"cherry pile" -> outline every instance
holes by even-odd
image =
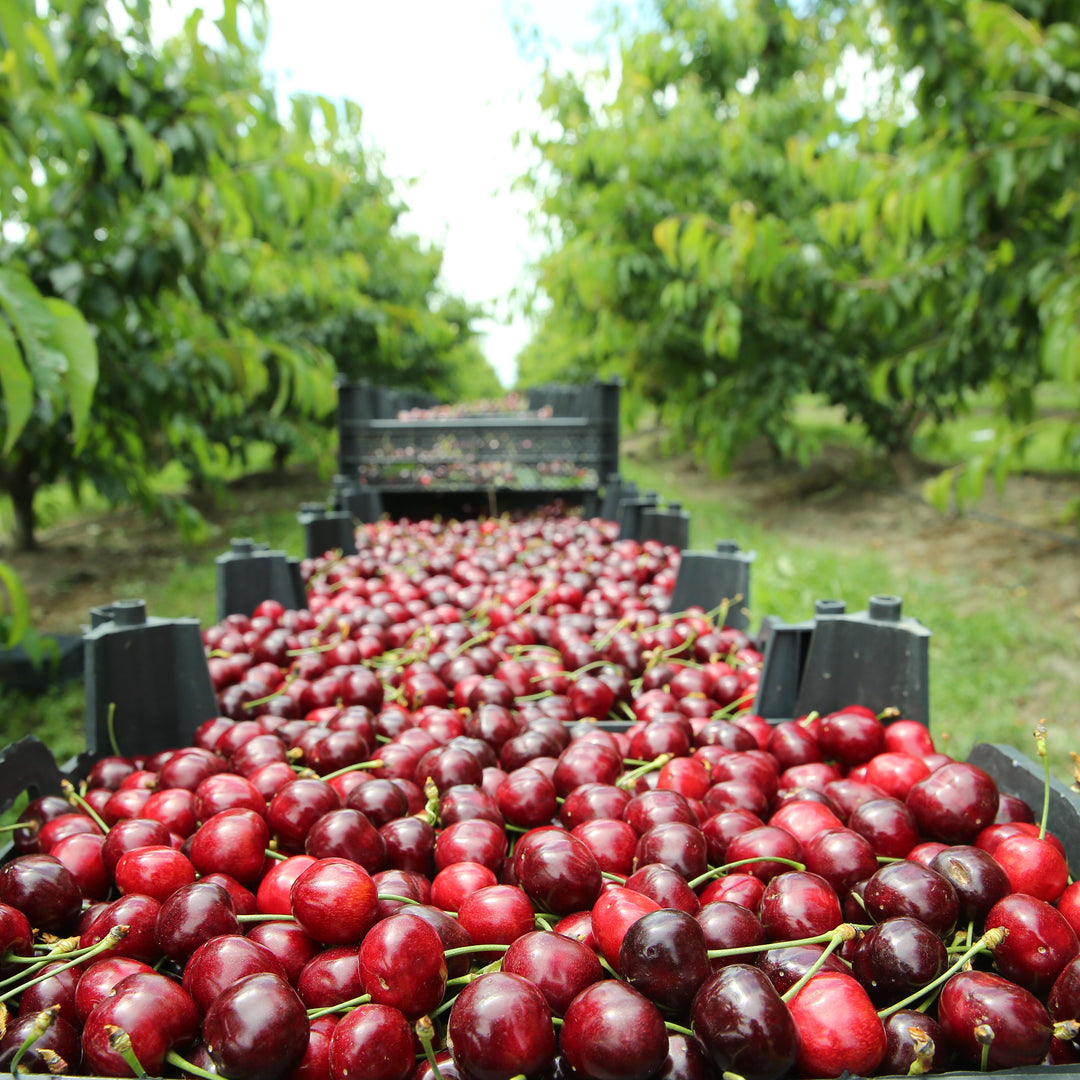
[[[294,612],[268,601],[203,633],[220,709],[183,749],[99,759],[79,789],[33,801],[12,836],[18,854],[0,869],[0,998],[9,1010],[0,1068],[104,1075],[189,1075],[251,1080],[695,1080],[730,1076],[766,1080],[1080,1063],[1080,884],[1072,883],[1062,848],[1025,803],[999,791],[987,773],[938,751],[924,726],[858,706],[771,726],[749,712],[762,658],[742,632],[718,628],[704,612],[667,612],[679,552],[615,538],[613,526],[549,514],[513,521],[380,523],[362,527],[357,555],[305,563],[310,607]]]

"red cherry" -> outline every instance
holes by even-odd
[[[327,945],[342,945],[360,942],[376,919],[377,889],[368,872],[359,864],[341,858],[324,858],[311,863],[294,881],[290,890],[291,913],[305,932],[313,939]]]
[[[885,1054],[886,1038],[884,1027],[863,987],[853,976],[826,970],[817,974],[789,1001],[789,1009],[800,1034],[799,1067],[809,1077],[839,1077],[845,1070],[858,1075],[870,1075],[876,1070]]]
[[[610,965],[618,972],[619,951],[628,928],[642,916],[651,911],[659,910],[659,904],[640,893],[624,887],[613,886],[602,893],[592,907],[592,929],[601,953]]]
[[[408,1021],[398,1009],[379,1004],[365,1004],[354,1009],[336,1024],[329,1040],[328,1063],[331,1080],[350,1080],[361,1077],[365,1080],[408,1080],[414,1069],[414,1041]]]
[[[1005,839],[994,849],[993,858],[1005,871],[1012,891],[1032,895],[1051,904],[1061,896],[1069,882],[1069,872],[1065,857],[1054,845],[1045,839],[1018,834]]]
[[[359,952],[359,972],[364,992],[370,995],[373,1002],[397,1008],[411,1021],[435,1010],[446,991],[447,965],[440,936],[428,922],[403,911],[377,923],[365,936]]]

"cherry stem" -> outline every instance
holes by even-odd
[[[252,914],[242,914],[236,916],[238,923],[244,923],[275,922],[273,921],[288,922],[296,922],[295,917],[290,914],[254,913]]]
[[[626,789],[632,788],[636,780],[647,773],[661,769],[666,763],[672,759],[673,755],[669,753],[662,753],[656,759],[626,773],[616,782],[617,786]]]
[[[491,944],[475,944],[468,946],[463,946],[445,950],[444,955],[447,958],[463,955],[471,955],[477,952],[488,951],[494,951],[505,952],[509,949],[509,945],[489,943]]]
[[[435,1033],[434,1025],[430,1017],[425,1015],[416,1022],[414,1029],[417,1037],[423,1046],[424,1052],[435,1080],[444,1080],[437,1062],[433,1044]]]
[[[687,883],[691,889],[695,889],[702,884],[717,877],[723,876],[729,870],[746,865],[762,863],[779,863],[800,871],[805,870],[805,864],[797,861],[778,856],[763,856],[759,855],[725,864],[716,868],[712,868],[705,873]]]
[[[1036,744],[1037,755],[1042,759],[1044,771],[1044,784],[1043,801],[1041,821],[1038,836],[1040,840],[1045,839],[1049,812],[1049,802],[1051,781],[1050,766],[1047,750],[1047,729],[1045,720],[1040,720],[1034,733]]]
[[[980,1064],[980,1071],[985,1072],[989,1071],[989,1055],[995,1035],[993,1028],[988,1024],[984,1023],[976,1025],[973,1031],[976,1041],[981,1045]]]
[[[377,893],[377,900],[386,901],[397,901],[409,905],[418,905],[419,901],[415,899],[401,895],[389,893]]]
[[[119,1055],[126,1063],[136,1077],[142,1078],[148,1076],[146,1069],[141,1063],[134,1051],[129,1034],[123,1029],[115,1025],[105,1025],[109,1048]]]
[[[665,1028],[670,1031],[679,1034],[681,1034],[690,1038],[696,1038],[694,1032],[690,1029],[675,1023],[669,1021],[665,1021]]]
[[[23,828],[28,828],[32,827],[32,823],[24,821],[16,821],[11,823],[0,825],[0,833],[4,833],[16,831]]]
[[[169,1051],[166,1055],[165,1060],[169,1063],[174,1065],[183,1071],[200,1078],[203,1080],[221,1080],[220,1075],[204,1069],[187,1060],[174,1051]]]
[[[104,834],[108,833],[109,827],[99,815],[76,790],[73,784],[68,779],[63,779],[60,784],[64,794],[69,801],[94,821]]]
[[[708,950],[707,956],[711,959],[765,952],[780,948],[818,944],[827,944],[832,940],[836,930],[806,938],[719,949]]]
[[[1004,941],[1007,931],[1002,927],[996,927],[986,932],[947,969],[933,981],[907,997],[885,1009],[879,1011],[878,1015],[882,1020],[922,998],[943,984],[963,967],[973,956],[985,951],[991,951]]]
[[[268,857],[280,861],[287,861],[288,856],[271,848],[264,849],[264,854]]]
[[[625,885],[626,878],[607,871],[602,871],[601,874],[602,878],[615,882],[620,885]]]
[[[328,782],[333,779],[338,777],[355,771],[377,769],[383,767],[384,763],[381,759],[373,759],[373,760],[357,763],[326,774],[321,777],[324,782]]]
[[[115,723],[116,703],[114,701],[109,703],[107,712],[106,725],[109,743],[115,756],[123,756],[120,751],[116,734]]]
[[[9,1073],[14,1077],[20,1076],[19,1065],[23,1057],[29,1050],[49,1029],[58,1015],[61,1007],[58,1003],[38,1013],[25,1039],[16,1052],[10,1063]]]
[[[18,984],[0,995],[0,1003],[20,994],[27,988],[84,962],[91,957],[114,947],[127,935],[129,928],[126,923],[111,928],[107,934],[96,944],[85,949],[66,954],[69,958],[67,962],[50,972],[42,974],[23,982],[25,976],[38,971],[52,961],[51,955],[42,959],[40,965],[3,981],[0,986],[9,985],[14,982]]]
[[[795,983],[781,996],[785,1003],[791,1001],[806,984],[821,968],[833,952],[843,943],[854,939],[857,933],[853,925],[844,923],[830,932],[830,940],[822,952]]]
[[[307,1017],[311,1020],[366,1004],[371,1002],[371,994],[365,994],[331,1006],[320,1008],[307,1010]]]

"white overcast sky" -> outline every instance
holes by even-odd
[[[524,267],[536,250],[526,219],[531,200],[510,188],[526,166],[525,149],[515,152],[511,143],[515,131],[535,129],[539,116],[536,98],[541,62],[521,56],[512,29],[513,18],[535,27],[558,67],[580,66],[577,49],[597,37],[593,0],[268,0],[270,30],[264,66],[276,79],[279,93],[318,92],[336,100],[348,97],[362,106],[368,141],[382,152],[384,174],[400,182],[399,193],[410,208],[402,227],[443,247],[445,285],[452,291],[491,308],[497,318],[482,323],[484,351],[505,385],[514,380],[516,354],[529,338],[529,326],[508,302],[510,290],[525,283]],[[159,19],[163,31],[196,6],[194,0],[172,0],[172,10]],[[220,3],[208,0],[201,5],[210,17],[220,13]]]

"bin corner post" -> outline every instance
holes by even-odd
[[[189,743],[198,724],[218,711],[197,619],[185,618],[172,620],[148,617],[142,600],[123,600],[111,605],[112,618],[99,622],[84,633],[86,705],[86,748],[91,756],[116,750],[122,754],[151,753]]]
[[[889,595],[871,596],[866,610],[851,614],[819,614],[810,642],[797,703],[798,713],[812,711],[831,712],[851,704],[862,703],[878,712],[895,707],[901,716],[929,726],[929,629],[916,619],[902,614],[901,598]]]
[[[750,621],[749,613],[752,563],[755,557],[754,552],[743,552],[735,541],[726,541],[722,550],[710,551],[683,551],[672,594],[671,609],[677,612],[695,604],[710,612],[727,603],[722,625],[746,632]],[[688,519],[684,525],[688,529]]]
[[[298,609],[306,606],[306,597],[302,589],[298,591],[285,554],[280,551],[269,550],[267,544],[256,544],[251,538],[234,538],[228,551],[216,557],[218,613],[219,620],[233,614],[250,615],[262,600],[274,599],[290,609]]]
[[[619,444],[620,440],[619,421],[621,380],[615,378],[604,382],[598,382],[593,385],[593,417],[600,431],[600,457],[597,470],[599,476],[606,477],[619,471]]]

